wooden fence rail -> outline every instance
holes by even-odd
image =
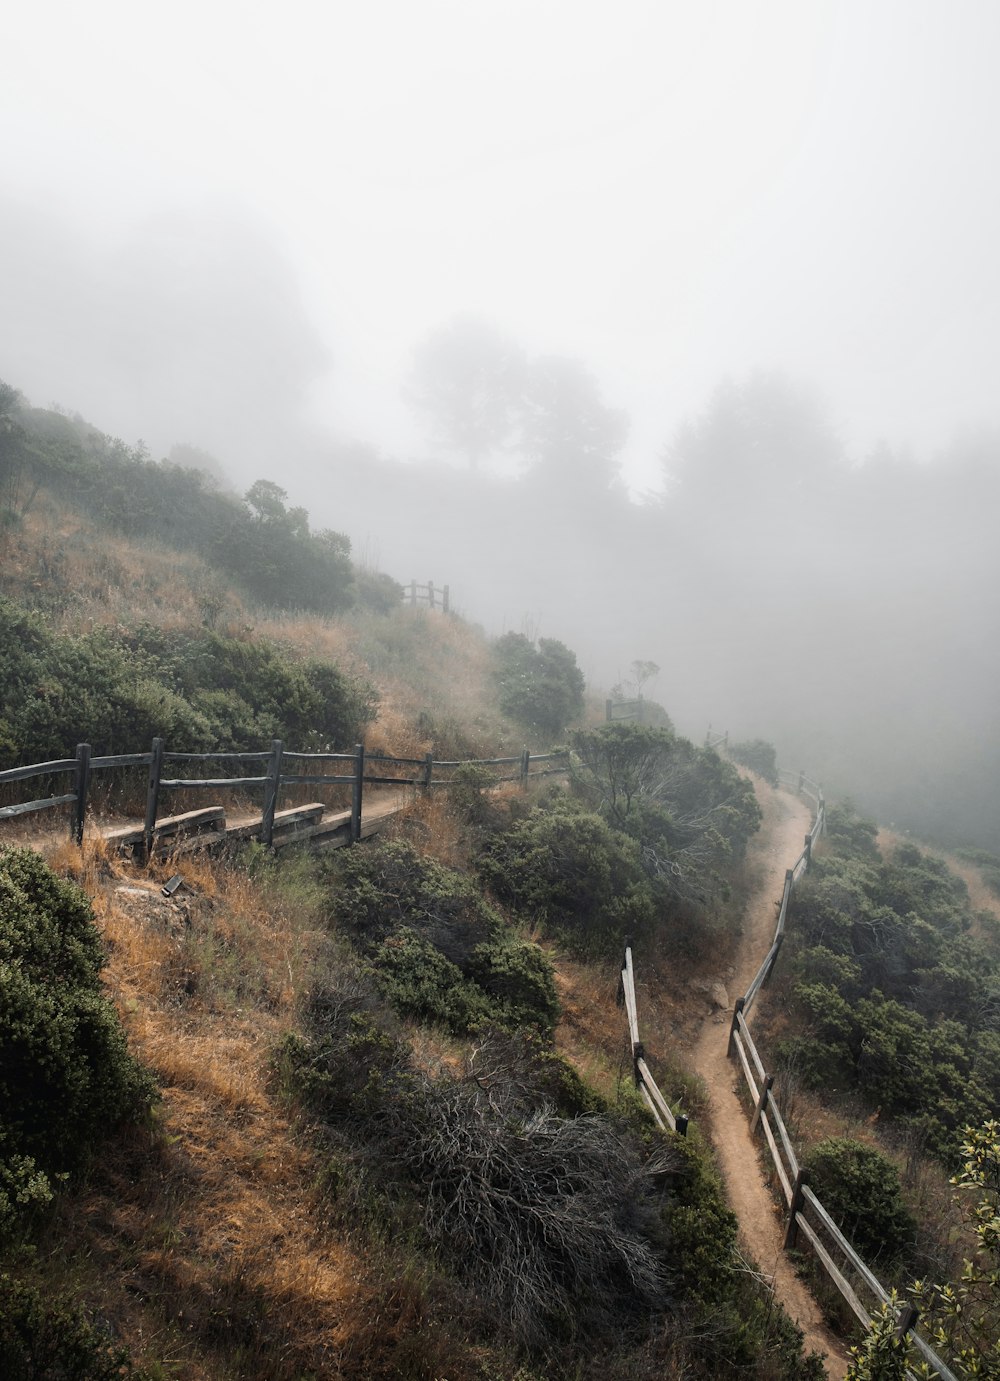
[[[681,1114],[674,1114],[659,1089],[646,1063],[644,1049],[639,1037],[638,1017],[631,945],[626,945],[620,979],[619,991],[624,1003],[628,1022],[635,1083],[654,1120],[662,1132],[668,1130],[681,1135],[687,1134],[688,1118]]]
[[[155,835],[167,826],[159,811],[163,791],[260,791],[264,794],[257,838],[267,847],[273,844],[277,802],[282,788],[300,786],[347,787],[351,792],[349,843],[361,839],[361,819],[365,788],[375,786],[409,787],[426,791],[451,785],[463,761],[436,761],[430,753],[420,760],[367,752],[361,743],[350,753],[287,751],[280,739],[272,741],[269,751],[195,753],[167,751],[163,739],[154,738],[149,752],[94,757],[88,744],[80,744],[74,757],[0,771],[0,788],[36,778],[71,777],[70,790],[0,807],[0,820],[70,805],[70,837],[79,844],[82,840],[94,773],[129,767],[147,767],[146,809],[140,838],[148,858]],[[527,783],[535,778],[564,773],[569,765],[569,751],[534,755],[526,748],[517,756],[471,761],[476,767],[517,769],[495,777],[495,781]],[[231,770],[225,775],[179,776],[166,774],[165,767],[177,763],[197,771],[197,767],[217,763]],[[216,824],[221,813],[212,807],[208,812],[190,812],[189,824],[201,827]],[[262,766],[266,771],[234,772],[233,767]],[[132,842],[134,831],[124,830],[120,835]],[[290,764],[303,770],[286,770]]]
[[[856,1251],[809,1185],[807,1170],[800,1165],[775,1096],[773,1074],[769,1073],[747,1025],[747,1016],[759,991],[770,975],[781,948],[792,890],[811,865],[813,848],[825,828],[826,808],[821,786],[801,773],[781,772],[780,781],[813,801],[814,819],[801,854],[786,872],[774,940],[745,995],[736,1000],[729,1035],[729,1056],[735,1060],[748,1088],[752,1105],[751,1134],[762,1131],[781,1190],[786,1210],[784,1246],[790,1250],[807,1241],[821,1267],[864,1327],[871,1327],[873,1310],[890,1303],[891,1295]],[[916,1314],[911,1305],[901,1305],[896,1324],[942,1381],[958,1381],[953,1373],[916,1330]]]
[[[418,604],[425,605],[431,609],[440,608],[443,613],[449,613],[450,607],[450,597],[448,584],[436,587],[432,581],[428,581],[426,585],[411,580],[409,586],[403,586],[402,597],[403,603],[415,608]]]

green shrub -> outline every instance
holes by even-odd
[[[728,749],[730,759],[748,768],[776,788],[779,782],[776,751],[773,745],[763,739],[756,739],[731,744]]]
[[[35,853],[26,849],[0,849],[0,1196],[0,1221],[12,1225],[36,1203],[45,1202],[53,1179],[78,1167],[92,1148],[119,1122],[139,1116],[154,1094],[150,1078],[130,1056],[116,1012],[101,990],[102,951],[89,904],[78,888],[57,878]]]
[[[0,1372],[7,1381],[142,1381],[148,1374],[133,1363],[127,1349],[117,1344],[107,1332],[88,1320],[82,1310],[67,1301],[43,1296],[40,1290],[0,1273]]]
[[[534,808],[528,816],[488,842],[477,861],[480,874],[493,893],[532,923],[560,936],[571,948],[582,953],[610,952],[618,948],[626,935],[637,935],[649,927],[653,919],[653,897],[634,842],[611,828],[604,820],[566,799],[557,800],[550,808]]]
[[[464,1032],[491,1015],[491,1006],[483,992],[465,978],[459,968],[449,960],[428,940],[407,927],[402,927],[384,940],[372,956],[380,988],[396,1010],[403,1014],[439,1023],[456,1033]]]
[[[351,852],[331,868],[330,918],[352,935],[373,965],[386,996],[400,1012],[443,1023],[454,1031],[466,1030],[481,1021],[535,1024],[550,1030],[559,1014],[550,960],[537,946],[517,940],[467,877],[420,855],[409,843],[396,841]]]
[[[559,1006],[551,961],[542,949],[536,945],[520,941],[506,933],[498,932],[489,940],[478,946],[471,956],[469,973],[489,999],[495,1019],[515,1025],[535,1024],[547,1030],[553,1028],[559,1016]]]
[[[916,1225],[903,1200],[897,1165],[876,1148],[847,1137],[825,1139],[811,1149],[803,1159],[803,1165],[809,1171],[809,1185],[861,1256],[870,1261],[890,1262],[904,1255],[915,1240]]]
[[[580,715],[583,709],[585,680],[577,665],[575,654],[557,639],[540,639],[537,646],[524,635],[511,632],[498,639],[494,645],[495,678],[501,711],[551,739],[561,733],[567,724]]]

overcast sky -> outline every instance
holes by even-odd
[[[276,368],[278,403],[294,407],[305,389],[315,418],[395,452],[425,449],[399,394],[409,352],[422,335],[461,311],[484,315],[527,347],[580,357],[599,377],[607,401],[633,416],[626,472],[635,487],[656,483],[656,457],[683,416],[699,410],[722,375],[776,367],[816,382],[853,454],[883,438],[929,455],[963,427],[1000,424],[996,370],[1000,329],[1000,4],[991,0],[397,0],[196,0],[154,6],[131,0],[36,0],[6,10],[0,44],[0,311],[0,374],[42,404],[57,400],[106,428],[164,449],[175,439],[219,446],[226,419],[207,420],[213,390],[157,401],[158,381],[195,357],[208,374],[220,354],[255,387]],[[182,290],[208,276],[229,284],[201,309]],[[266,297],[259,369],[242,365],[256,349],[254,283]],[[231,411],[237,393],[214,392]]]

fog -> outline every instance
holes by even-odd
[[[568,642],[598,691],[622,680],[637,657],[662,668],[647,690],[694,737],[713,726],[775,741],[784,765],[804,768],[901,826],[1000,848],[1000,721],[996,519],[1000,487],[998,199],[1000,10],[989,0],[682,4],[375,0],[365,5],[182,3],[156,19],[125,3],[42,3],[5,19],[0,156],[0,375],[41,406],[55,402],[160,457],[187,441],[216,455],[237,490],[266,475],[396,578],[448,582],[460,611],[493,633],[510,627]]]

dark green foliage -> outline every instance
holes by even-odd
[[[690,1139],[675,1139],[671,1149],[679,1164],[665,1212],[665,1224],[670,1240],[675,1287],[693,1343],[691,1348],[708,1375],[752,1375],[760,1365],[761,1374],[796,1381],[822,1381],[825,1371],[818,1356],[802,1357],[802,1335],[783,1315],[773,1309],[769,1296],[756,1289],[737,1251],[738,1220],[726,1204],[719,1176],[704,1152]]]
[[[493,648],[500,708],[506,714],[551,739],[558,735],[582,712],[585,680],[577,665],[575,654],[562,643],[553,639],[540,639],[537,646],[524,635],[511,632],[498,639]]]
[[[732,744],[728,749],[728,755],[734,761],[748,768],[773,786],[778,787],[777,755],[773,745],[761,738]]]
[[[400,1011],[445,1023],[453,1031],[465,1030],[483,1020],[512,1024],[535,1023],[548,1030],[559,1015],[551,963],[539,947],[517,940],[467,877],[421,856],[412,846],[400,841],[353,851],[334,866],[335,880],[330,899],[330,917],[355,938],[379,975],[383,991]]]
[[[0,763],[34,762],[72,754],[78,742],[89,742],[98,754],[144,750],[157,734],[175,751],[258,749],[272,737],[282,737],[300,747],[351,746],[375,711],[376,697],[371,687],[350,681],[334,665],[316,660],[296,661],[265,639],[229,639],[207,629],[170,631],[144,624],[130,633],[101,630],[78,637],[53,633],[40,616],[24,613],[0,599],[0,682],[6,690],[0,714]]]
[[[490,1004],[475,983],[466,980],[461,970],[438,950],[432,942],[407,927],[402,927],[384,940],[372,954],[380,988],[386,998],[399,1013],[442,1024],[457,1034],[466,1031],[490,1016]]]
[[[879,853],[876,841],[878,828],[875,822],[859,816],[849,802],[826,807],[825,818],[825,832],[831,847],[841,857],[877,860]]]
[[[360,607],[379,614],[389,614],[399,607],[403,592],[403,586],[387,574],[356,566],[354,571],[355,603]]]
[[[0,1273],[0,1374],[8,1381],[137,1381],[148,1375],[133,1364],[126,1348],[118,1345],[108,1333],[88,1320],[82,1310],[68,1302],[44,1297],[40,1291]]]
[[[570,800],[557,798],[550,808],[534,808],[528,816],[489,841],[477,861],[481,877],[494,894],[530,922],[558,935],[580,954],[616,951],[626,935],[636,935],[648,929],[654,917],[653,898],[636,843],[611,828],[604,820]]]
[[[151,1081],[130,1056],[116,1012],[102,993],[100,980],[103,957],[89,904],[78,888],[55,877],[38,856],[28,849],[0,849],[0,1229],[14,1225],[33,1203],[46,1202],[53,1179],[77,1168],[101,1138],[122,1121],[140,1116],[154,1094]]]
[[[860,1255],[870,1262],[890,1262],[905,1255],[915,1238],[916,1224],[904,1203],[898,1170],[893,1162],[877,1148],[847,1137],[825,1139],[810,1150],[803,1162],[809,1173],[809,1184]]]
[[[761,814],[751,783],[713,751],[698,748],[668,731],[631,723],[614,723],[574,734],[574,793],[635,844],[662,923],[670,928],[674,942],[696,952],[709,942],[720,899],[727,897],[731,866],[742,858],[749,838],[759,826]]]
[[[874,849],[874,830],[847,808],[830,812],[830,844],[839,852],[821,857],[793,895],[789,921],[789,964],[785,971],[801,1029],[782,1044],[782,1055],[810,1085],[857,1092],[885,1118],[920,1130],[931,1150],[950,1159],[963,1124],[988,1115],[1000,1090],[1000,1046],[995,1038],[996,1011],[1000,1010],[1000,964],[990,940],[972,938],[972,916],[964,884],[936,860],[906,843],[885,860]]]

